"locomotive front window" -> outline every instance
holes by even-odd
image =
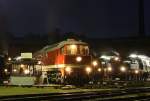
[[[80,45],[79,46],[79,54],[82,55],[88,55],[89,53],[89,51],[88,46]]]
[[[77,45],[68,45],[67,48],[67,54],[76,55],[77,53]]]
[[[78,55],[76,54],[81,55],[88,55],[89,54],[89,50],[88,46],[82,45],[67,45],[67,52],[65,53],[72,55]]]

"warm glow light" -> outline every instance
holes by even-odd
[[[126,69],[123,65],[120,69],[120,71],[125,72],[126,70]]]
[[[40,61],[38,61],[39,66],[42,62]]]
[[[29,70],[24,70],[24,74],[29,74]]]
[[[9,56],[8,60],[11,61],[11,58]]]
[[[135,74],[138,74],[139,72],[139,70],[135,70]]]
[[[13,72],[16,72],[18,70],[14,69],[13,68]]]
[[[115,57],[114,59],[115,61],[119,61],[119,57]]]
[[[98,68],[98,72],[101,72],[101,68]]]
[[[71,73],[71,71],[72,71],[70,67],[66,67],[65,70],[67,73]]]
[[[9,70],[5,69],[3,70],[6,72]]]
[[[89,74],[92,70],[90,67],[86,67],[86,72]]]
[[[23,69],[24,65],[23,64],[20,65]]]
[[[92,62],[93,66],[97,66],[98,64],[98,62],[96,61],[94,61]]]
[[[70,45],[71,50],[72,49],[76,49],[78,47],[75,45]]]
[[[83,61],[82,60],[82,57],[78,56],[77,58],[76,56],[76,61],[79,62]]]
[[[112,71],[112,67],[108,67],[107,69],[108,71]]]

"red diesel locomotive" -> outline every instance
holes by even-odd
[[[39,60],[41,61],[42,67],[42,72],[45,72],[48,78],[49,82],[53,82],[70,83],[83,83],[88,81],[88,74],[92,71],[91,64],[91,60],[92,58],[89,51],[89,47],[87,43],[80,41],[79,41],[72,39],[68,39],[66,40],[56,44],[50,45],[47,46],[42,49],[34,54],[34,57]]]

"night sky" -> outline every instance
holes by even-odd
[[[138,0],[0,0],[0,19],[2,16],[4,20],[5,18],[5,31],[14,33],[17,35],[21,35],[26,34],[31,32],[34,33],[46,33],[54,31],[54,29],[59,28],[64,32],[86,33],[84,34],[90,37],[117,37],[132,36],[136,36],[138,32]],[[145,26],[146,34],[150,36],[150,12],[149,14],[150,8],[150,0],[145,0]]]

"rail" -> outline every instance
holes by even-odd
[[[93,101],[96,101],[97,98],[97,101],[111,101],[109,100],[116,101],[133,101],[137,99],[142,99],[139,101],[150,101],[146,99],[150,99],[150,93],[149,95],[145,94],[150,92],[150,88],[145,88],[147,87],[143,88],[136,88],[124,89],[109,91],[100,91],[94,92],[96,91],[88,92],[84,92],[68,93],[57,93],[41,94],[32,94],[24,95],[8,96],[4,96],[0,97],[0,101],[19,101],[23,100],[28,101],[43,101],[41,100],[48,101],[68,101],[73,100],[71,101],[86,100],[84,101],[91,99],[96,99]],[[121,97],[121,96],[137,94],[141,94],[139,93],[143,93],[142,95],[138,96]]]

